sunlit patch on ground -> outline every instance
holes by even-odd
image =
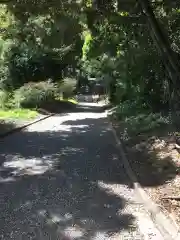
[[[64,132],[65,131],[69,131],[67,132],[72,131],[75,129],[80,129],[84,130],[82,129],[87,128],[90,126],[88,125],[64,125],[62,124],[61,126]]]
[[[78,239],[84,235],[83,230],[79,229],[76,227],[67,227],[63,232],[66,237],[69,237],[69,239]]]
[[[31,175],[37,175],[44,174],[45,172],[53,170],[56,165],[57,161],[59,161],[59,154],[58,156],[56,155],[52,156],[52,155],[47,156],[43,156],[40,158],[35,157],[29,158],[24,158],[18,155],[6,155],[5,157],[6,161],[3,163],[1,168],[0,173],[1,178],[7,178],[6,174],[3,174],[7,172],[7,174],[12,176]],[[6,176],[1,176],[4,175]]]
[[[40,175],[50,171],[57,170],[60,163],[66,159],[64,158],[68,155],[73,155],[77,153],[83,153],[85,149],[81,148],[66,147],[61,149],[59,153],[51,155],[47,155],[40,157],[33,157],[25,158],[20,155],[14,155],[6,154],[8,155],[1,154],[1,155],[5,160],[3,164],[1,165],[0,174],[0,182],[13,181],[15,180],[14,176],[29,175]],[[43,151],[42,147],[39,151]]]
[[[89,111],[87,115],[87,113],[71,113],[61,117],[60,119],[59,116],[55,116],[42,122],[40,122],[36,124],[36,128],[32,125],[26,128],[24,131],[33,132],[37,132],[61,131],[66,130],[63,128],[65,128],[70,131],[72,127],[80,128],[84,128],[88,126],[84,124],[84,125],[75,124],[75,121],[81,120],[92,119],[99,119],[107,117],[105,113],[89,113]],[[70,124],[65,126],[64,125],[63,123],[68,121],[74,121],[74,122],[71,126]],[[55,123],[53,126],[52,123],[52,118]],[[51,130],[49,130],[49,125],[51,125]],[[39,125],[39,129],[38,127]]]
[[[24,174],[33,175],[42,174],[49,170],[51,170],[53,167],[53,163],[51,160],[52,156],[42,156],[42,158],[33,158],[25,159],[20,156],[8,156],[7,154],[6,159],[8,160],[4,162],[3,167],[4,169],[8,169],[8,168],[12,170],[11,173],[13,175],[20,175]]]
[[[118,196],[120,196],[120,195],[122,192],[122,190],[120,186],[118,185],[120,184],[112,184],[108,183],[108,184],[101,181],[98,181],[98,186],[105,191],[110,194],[114,194]],[[123,190],[125,195],[127,195],[129,199],[133,197],[133,189],[129,189],[126,185],[123,185]]]

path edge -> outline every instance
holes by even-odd
[[[106,111],[106,114],[109,124],[111,130],[115,139],[117,146],[118,149],[126,172],[133,185],[134,189],[137,193],[140,198],[140,199],[145,207],[145,209],[150,217],[152,221],[155,225],[165,240],[176,240],[180,239],[180,230],[174,219],[170,216],[168,216],[162,212],[158,205],[151,200],[149,195],[147,194],[143,188],[138,182],[137,177],[132,168],[129,162],[123,145],[121,141],[118,136],[116,131],[112,124],[111,120],[108,114],[108,111]]]
[[[55,113],[49,113],[48,115],[44,116],[34,120],[34,121],[28,123],[21,126],[18,126],[11,129],[1,134],[0,135],[0,139],[2,139],[12,134],[20,131],[32,125],[42,121],[55,115],[57,114]]]

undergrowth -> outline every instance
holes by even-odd
[[[140,105],[139,105],[135,102],[131,103],[127,100],[126,102],[119,104],[114,110],[112,114],[112,118],[117,121],[121,123],[121,124],[124,129],[124,138],[129,138],[129,137],[141,134],[150,132],[150,131],[164,127],[166,127],[171,124],[171,120],[170,116],[166,116],[161,113],[154,113],[149,109],[144,106]]]

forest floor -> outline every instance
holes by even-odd
[[[128,158],[132,168],[136,174],[138,181],[151,198],[151,199],[155,201],[164,212],[169,215],[180,225],[180,187],[180,151],[176,142],[176,133],[172,126],[168,125],[164,125],[164,126],[144,133],[142,132],[133,136],[129,136],[128,138],[124,138],[125,132],[127,132],[127,128],[126,123],[122,121],[112,120],[113,125],[116,130],[118,136],[122,141]]]

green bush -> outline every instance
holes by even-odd
[[[16,107],[35,108],[40,107],[42,103],[53,100],[57,94],[58,88],[54,84],[47,82],[41,82],[35,83],[32,82],[28,83],[16,90],[14,94],[14,102]]]
[[[143,114],[129,118],[126,119],[126,123],[130,126],[131,126],[131,131],[135,133],[141,131],[139,132],[144,132],[152,130],[156,128],[158,128],[163,125],[165,125],[169,123],[169,121],[167,117],[162,117],[161,114],[155,114],[151,113],[149,114]]]
[[[163,116],[159,113],[152,113],[151,111],[146,105],[138,103],[138,101],[129,100],[124,102],[117,107],[113,113],[113,118],[114,118],[121,121],[121,125],[122,125],[124,129],[123,138],[128,138],[135,135],[142,133],[148,132],[152,130],[158,129],[163,126],[166,127],[169,123],[170,125],[170,118],[167,116]]]
[[[64,79],[63,80],[61,84],[60,83],[60,88],[63,93],[64,97],[64,98],[68,98],[73,96],[74,95],[74,91],[76,87],[76,79],[72,78],[66,78]]]
[[[10,94],[6,91],[0,90],[0,108],[4,109],[5,108],[6,108],[9,102],[10,98]]]
[[[130,136],[132,135],[136,135],[140,133],[148,132],[152,130],[157,129],[160,127],[165,126],[170,123],[170,119],[169,119],[166,117],[164,117],[160,114],[148,113],[150,114],[139,114],[135,116],[128,117],[124,119],[124,123],[126,127],[128,135]]]
[[[121,120],[127,117],[134,116],[140,113],[145,112],[145,114],[148,110],[148,108],[143,104],[139,102],[132,99],[133,100],[129,100],[125,101],[117,106],[115,113],[114,113],[116,117],[120,120]]]

